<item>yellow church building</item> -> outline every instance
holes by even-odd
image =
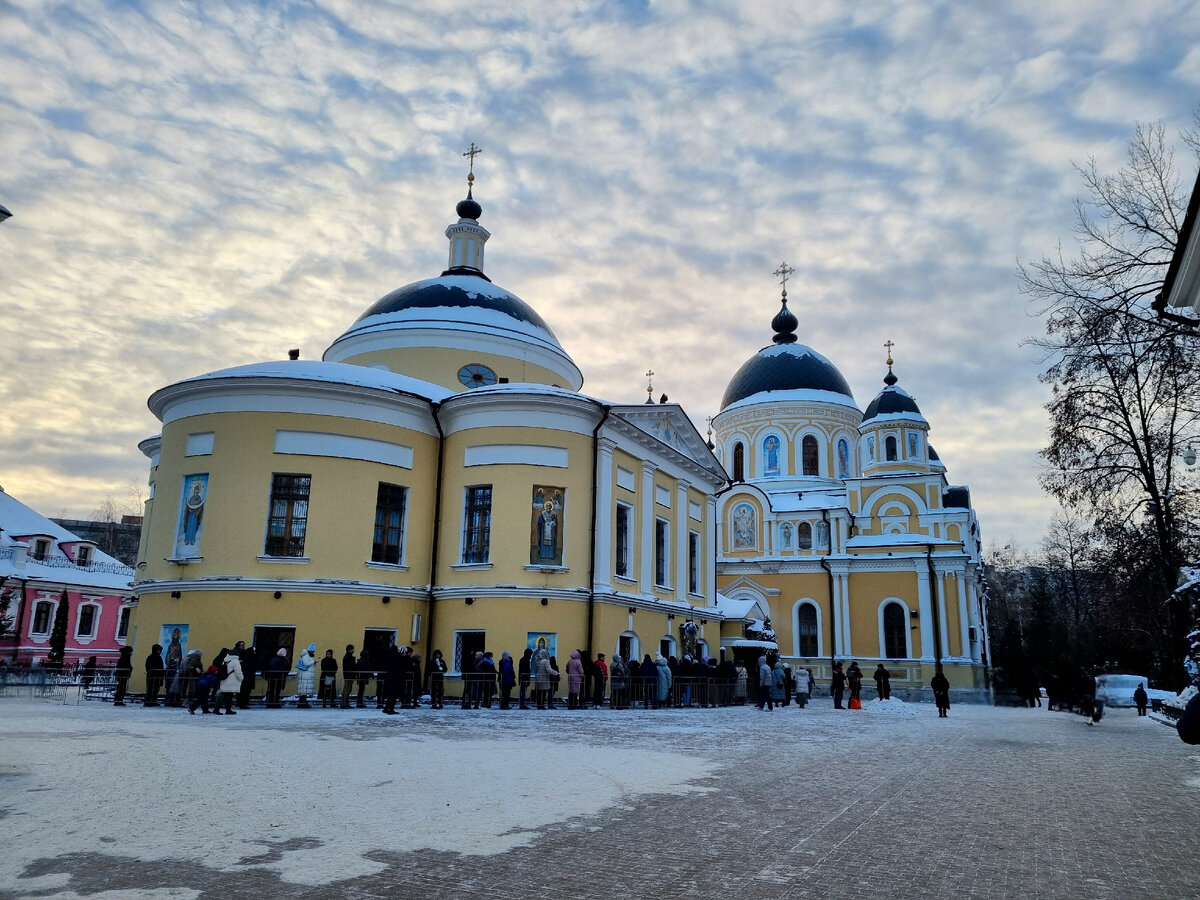
[[[391,291],[369,307],[317,359],[259,362],[188,378],[153,392],[148,403],[163,429],[139,445],[152,466],[130,625],[140,660],[153,643],[203,649],[205,660],[239,639],[254,643],[263,658],[283,648],[292,662],[309,642],[339,654],[348,643],[380,660],[392,643],[445,654],[453,681],[468,653],[546,646],[563,664],[572,649],[636,659],[646,653],[681,656],[685,642],[703,657],[753,657],[776,644],[786,663],[810,666],[826,682],[833,659],[886,660],[898,693],[918,697],[940,661],[960,698],[985,699],[987,655],[977,525],[965,488],[951,487],[926,437],[928,424],[893,376],[863,416],[835,366],[795,340],[796,319],[782,303],[773,341],[732,377],[707,443],[675,403],[614,404],[582,394],[583,375],[537,311],[485,275],[482,207],[473,197],[474,175],[449,227],[447,270]]]
[[[730,642],[753,654],[760,645],[776,642],[786,664],[811,668],[818,682],[829,683],[833,662],[857,660],[867,679],[881,662],[890,673],[893,696],[911,700],[930,697],[929,682],[941,664],[957,700],[991,702],[987,671],[986,598],[981,586],[981,539],[966,487],[947,484],[945,467],[928,441],[929,425],[911,396],[898,386],[890,355],[883,389],[861,413],[841,372],[823,355],[796,341],[797,318],[787,307],[786,282],[780,311],[772,321],[773,343],[750,358],[731,378],[713,423],[717,456],[725,462],[731,482],[718,501],[717,578],[721,595],[749,606],[754,639]]]

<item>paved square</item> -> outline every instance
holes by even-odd
[[[1097,728],[1066,712],[957,706],[941,721],[930,705],[834,712],[826,698],[808,709],[501,712],[422,709],[387,718],[371,710],[251,710],[225,720],[173,710],[5,701],[0,709],[0,819],[7,859],[0,863],[0,897],[79,898],[247,898],[544,897],[580,900],[654,896],[717,898],[1179,898],[1200,897],[1200,750],[1182,744],[1172,730],[1123,710],[1111,710]]]

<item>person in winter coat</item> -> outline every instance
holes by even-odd
[[[789,706],[793,695],[795,691],[795,679],[790,666],[783,666],[784,682],[783,686],[784,691],[783,706]]]
[[[781,660],[776,659],[771,667],[771,674],[769,682],[771,699],[774,703],[782,705],[785,695],[785,675],[783,666]]]
[[[345,709],[350,709],[350,695],[356,680],[357,672],[357,662],[354,652],[354,645],[348,643],[342,661],[343,685],[340,708]]]
[[[528,709],[528,695],[531,681],[533,652],[532,648],[526,648],[518,665],[519,703],[519,709]]]
[[[667,660],[659,653],[656,657],[655,664],[657,668],[657,701],[659,706],[668,706],[671,693],[672,675]]]
[[[336,704],[336,689],[338,669],[338,664],[334,654],[334,650],[330,647],[320,662],[320,679],[319,692],[322,708],[328,708]]]
[[[609,678],[609,669],[603,653],[598,653],[595,661],[592,698],[592,705],[596,708],[602,708],[604,704],[604,696],[606,684]]]
[[[298,673],[297,688],[298,699],[297,708],[310,708],[308,697],[314,694],[315,678],[315,670],[318,664],[315,655],[317,649],[315,643],[310,643],[295,664]]]
[[[394,644],[390,644],[386,652],[386,656],[383,666],[384,671],[379,676],[382,680],[382,689],[379,693],[377,706],[382,706],[382,713],[390,715],[396,715],[395,705],[400,691],[400,682],[407,674],[407,662],[401,652],[401,648]]]
[[[541,648],[535,656],[535,668],[533,680],[537,709],[547,709],[548,703],[552,709],[553,700],[550,695],[554,678],[559,674],[551,664],[551,659],[547,649]]]
[[[550,693],[548,697],[548,707],[554,709],[555,699],[560,691],[561,675],[556,657],[552,654],[549,659],[553,672],[551,676],[551,686]]]
[[[847,671],[847,679],[850,691],[850,701],[849,708],[854,709],[861,709],[861,693],[863,677],[861,670],[856,661],[852,661]]]
[[[610,681],[610,708],[615,709],[622,709],[627,706],[628,690],[628,671],[624,662],[619,654],[614,654],[608,674]]]
[[[567,709],[581,709],[580,695],[584,681],[584,670],[580,650],[572,650],[567,666],[568,694]]]
[[[444,677],[448,669],[447,664],[440,649],[434,649],[428,666],[429,688],[432,709],[444,709]]]
[[[162,646],[155,643],[145,661],[146,687],[144,698],[144,706],[151,707],[158,706],[158,696],[162,686],[165,672],[165,667],[161,656]]]
[[[498,675],[500,690],[500,709],[507,710],[511,708],[511,695],[516,683],[516,673],[511,654],[507,651],[502,651],[502,656],[499,664]]]
[[[267,682],[266,707],[275,709],[282,708],[281,697],[283,688],[290,669],[287,657],[287,650],[281,647],[269,663],[265,675]]]
[[[774,706],[772,695],[773,669],[768,664],[766,656],[762,655],[758,658],[757,669],[758,680],[757,697],[757,706],[760,711],[768,708],[773,712]]]
[[[85,691],[93,683],[97,667],[97,656],[90,656],[84,665],[81,671],[81,682]]]
[[[243,679],[238,693],[237,702],[238,709],[248,709],[250,696],[255,686],[255,674],[259,666],[255,647],[247,648],[244,641],[238,641],[235,645],[235,651],[241,664]]]
[[[886,669],[882,663],[879,663],[873,677],[877,685],[878,700],[890,700],[890,672]]]
[[[188,707],[190,714],[194,715],[197,707],[201,707],[204,714],[210,713],[209,701],[214,689],[218,687],[220,683],[217,673],[217,665],[210,665],[194,682],[192,686],[192,694],[188,702]]]
[[[1148,695],[1144,688],[1144,684],[1140,683],[1134,693],[1133,698],[1138,712],[1138,716],[1145,716],[1148,703]]]
[[[644,707],[648,709],[657,706],[657,684],[658,680],[657,667],[653,658],[648,653],[643,656],[640,666],[641,689],[644,703]]]
[[[224,714],[235,715],[236,711],[233,707],[234,697],[239,691],[244,677],[243,675],[240,660],[236,655],[224,649],[226,676],[220,683],[220,705],[224,705]],[[221,714],[221,708],[215,708],[215,714]],[[220,671],[218,663],[218,672]]]
[[[496,692],[496,684],[497,672],[492,651],[485,651],[481,657],[477,657],[476,664],[477,702],[475,708],[491,709],[492,699]]]
[[[116,687],[114,695],[114,706],[125,706],[124,699],[126,695],[127,685],[133,670],[132,654],[134,650],[130,645],[120,648],[118,659],[114,669],[114,673],[116,680]]]
[[[205,672],[205,668],[202,663],[202,651],[198,648],[194,648],[188,651],[176,674],[175,683],[169,687],[169,695],[176,695],[179,699],[178,705],[185,705],[192,697],[196,682]]]
[[[736,705],[743,705],[747,702],[748,698],[749,676],[743,661],[740,658],[735,664],[736,671],[733,686],[733,700]]]
[[[938,711],[939,717],[948,717],[949,701],[949,682],[942,670],[942,666],[939,663],[936,668],[936,673],[931,681],[931,685]]]
[[[840,662],[834,662],[831,681],[831,691],[834,701],[834,709],[844,709],[842,704],[846,682],[846,677]]]

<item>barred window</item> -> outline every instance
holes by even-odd
[[[371,561],[378,562],[399,564],[403,557],[403,533],[406,504],[406,488],[386,483],[379,483],[378,488]]]
[[[625,577],[630,577],[629,547],[630,543],[630,517],[631,509],[627,505],[618,503],[616,507],[616,546],[615,575]]]
[[[311,474],[286,474],[274,473],[272,482],[265,555],[283,557],[303,557],[304,547],[311,480]]]
[[[489,561],[490,541],[490,527],[492,496],[492,485],[467,487],[465,497],[462,563],[485,563]]]

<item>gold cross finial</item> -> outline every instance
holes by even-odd
[[[781,262],[780,265],[772,274],[780,277],[782,288],[782,296],[787,297],[786,284],[789,276],[796,270],[785,262]]]
[[[711,439],[712,433],[712,424],[713,418],[710,414],[710,416],[706,417],[707,426],[707,433],[709,438]]]
[[[888,352],[888,357],[886,361],[887,364],[890,368],[893,364],[892,354],[891,352],[895,344],[889,339],[884,345]]]
[[[649,380],[647,389],[648,397],[652,396],[653,389],[652,378],[655,373],[654,373],[652,369],[647,371],[646,376]]]
[[[473,171],[474,157],[480,154],[484,151],[475,145],[472,140],[469,150],[463,153],[462,156],[469,158],[469,169],[468,182],[472,184],[474,180]]]

